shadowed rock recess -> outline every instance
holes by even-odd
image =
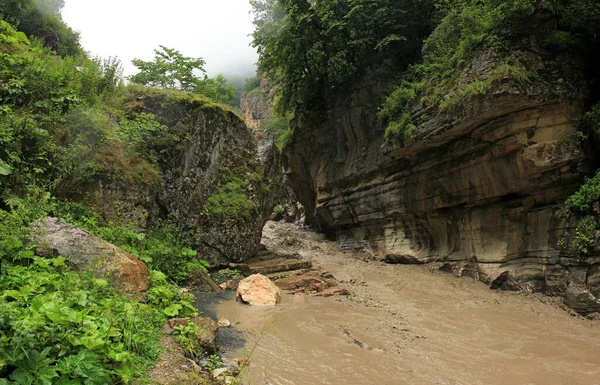
[[[576,128],[584,110],[585,86],[577,76],[579,70],[564,63],[545,63],[533,54],[522,55],[537,67],[544,66],[548,76],[523,87],[506,80],[484,96],[478,96],[457,108],[439,113],[431,108],[415,108],[411,116],[416,128],[412,136],[384,142],[383,129],[378,127],[373,100],[378,100],[367,85],[347,95],[329,97],[327,108],[318,119],[313,111],[309,118],[297,120],[292,143],[286,150],[284,166],[288,182],[307,211],[307,221],[338,240],[344,248],[368,248],[390,263],[417,263],[446,262],[445,268],[460,275],[469,274],[498,288],[527,290],[562,296],[570,286],[567,304],[583,314],[598,310],[598,257],[581,264],[572,250],[559,247],[559,240],[572,232],[573,224],[558,216],[558,205],[576,190],[590,170],[590,157],[577,139]],[[468,84],[491,73],[496,63],[476,58],[457,83]]]

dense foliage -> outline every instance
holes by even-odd
[[[376,75],[398,73],[419,58],[421,41],[431,30],[431,22],[434,11],[433,2],[412,0],[336,1],[325,0],[312,2],[305,0],[253,0],[255,30],[253,43],[260,55],[259,69],[272,83],[278,94],[278,103],[282,110],[294,110],[297,106],[317,104],[329,92],[352,87],[371,70]]]
[[[79,43],[79,35],[61,21],[60,11],[64,5],[64,0],[0,0],[0,15],[7,21],[31,37],[35,37],[41,40],[45,46],[53,50],[60,55],[64,57],[68,55],[72,56],[83,53]]]
[[[410,137],[414,126],[411,119],[412,109],[418,106],[434,109],[439,112],[450,112],[454,109],[464,108],[473,98],[483,95],[509,82],[517,88],[524,88],[542,75],[537,68],[531,68],[515,54],[520,50],[536,50],[541,55],[554,60],[563,56],[571,57],[575,55],[587,62],[590,69],[598,68],[600,61],[597,54],[600,19],[600,4],[593,0],[568,0],[555,2],[535,0],[512,0],[508,1],[494,0],[446,0],[439,3],[444,16],[439,24],[423,45],[423,61],[404,73],[402,84],[388,97],[379,114],[381,120],[388,128],[385,138],[389,139],[400,134]],[[488,59],[496,62],[492,72],[484,77],[476,77],[466,82],[460,76],[471,64],[475,56],[483,53],[488,55]],[[594,95],[598,90],[590,90]]]
[[[138,86],[124,87],[119,59],[92,59],[83,55],[76,36],[60,19],[61,0],[1,1],[0,44],[0,384],[94,384],[129,383],[135,378],[142,378],[160,351],[158,340],[160,330],[167,318],[192,316],[191,296],[181,294],[176,284],[184,283],[193,270],[206,270],[206,265],[171,223],[157,219],[144,230],[126,223],[111,223],[83,203],[73,203],[70,198],[86,202],[88,188],[109,182],[131,188],[153,185],[159,178],[158,151],[150,144],[173,138],[153,114],[125,112],[122,105],[132,94],[160,92]],[[81,227],[139,257],[151,268],[151,286],[143,302],[109,288],[107,281],[72,271],[63,258],[43,259],[36,256],[34,244],[27,236],[31,222],[49,215]],[[203,82],[203,96],[192,96],[216,106],[214,101],[232,92],[226,80],[220,77]],[[173,97],[193,98],[178,91],[173,91]]]
[[[178,288],[168,283],[165,275],[157,271],[152,272],[151,286],[145,303],[140,303],[131,297],[117,293],[109,286],[107,281],[76,273],[66,266],[64,258],[44,259],[35,256],[32,242],[26,242],[29,223],[45,215],[52,214],[88,227],[104,235],[110,231],[116,240],[124,241],[129,234],[123,234],[123,229],[98,226],[82,215],[82,206],[60,203],[46,195],[26,199],[12,198],[8,200],[10,210],[0,210],[0,256],[4,263],[0,283],[0,384],[106,384],[118,380],[126,383],[135,377],[141,377],[160,352],[158,337],[160,329],[168,317],[192,314],[195,310],[190,303],[191,297],[180,294]],[[154,247],[150,246],[143,251],[152,254]],[[75,218],[87,221],[80,224]]]

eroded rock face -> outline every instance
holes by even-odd
[[[36,254],[45,257],[52,257],[63,256],[78,271],[91,271],[96,278],[105,278],[117,289],[136,294],[142,294],[148,290],[149,284],[149,273],[146,264],[119,248],[97,237],[82,229],[66,223],[61,222],[55,218],[49,217],[32,224],[32,235],[36,245]]]
[[[248,127],[255,129],[259,128],[263,121],[272,118],[273,114],[272,101],[272,89],[267,81],[262,79],[259,88],[256,89],[247,94],[242,96],[240,103],[240,109],[242,112],[244,120]]]
[[[390,263],[414,263],[445,262],[490,284],[500,277],[499,286],[563,295],[572,280],[572,269],[580,268],[586,271],[595,260],[590,258],[587,265],[579,263],[574,252],[558,245],[574,224],[557,216],[557,205],[576,190],[589,170],[589,159],[574,134],[583,110],[584,96],[571,91],[586,88],[580,84],[565,85],[565,80],[555,77],[562,87],[544,83],[526,91],[506,87],[472,102],[459,113],[436,114],[431,111],[414,111],[413,120],[418,123],[413,138],[384,143],[382,128],[378,128],[372,100],[377,100],[368,87],[328,100],[328,108],[318,120],[314,112],[299,120],[292,143],[286,150],[284,165],[288,182],[306,209],[307,222],[337,238],[344,248],[373,250]],[[597,282],[584,279],[582,284],[597,287]]]
[[[253,306],[260,306],[265,307],[274,306],[280,302],[281,298],[280,290],[270,279],[263,275],[259,274],[255,274],[246,278],[239,283],[236,294],[236,297],[243,302]]]
[[[258,134],[251,132],[237,115],[209,102],[183,99],[174,99],[167,94],[159,94],[151,96],[140,96],[125,107],[134,116],[140,113],[152,113],[160,123],[170,128],[168,135],[151,143],[149,150],[159,155],[160,186],[155,188],[154,201],[148,214],[149,219],[168,219],[179,227],[199,253],[200,257],[216,264],[232,261],[240,262],[251,258],[259,248],[262,229],[272,212],[280,186],[280,165],[278,152],[271,137],[263,133]]]

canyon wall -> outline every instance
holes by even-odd
[[[468,274],[500,288],[519,289],[567,296],[568,305],[584,313],[600,309],[592,292],[598,293],[597,258],[589,258],[586,263],[579,262],[575,251],[565,247],[561,239],[572,232],[573,223],[558,215],[558,206],[581,185],[584,178],[591,170],[591,160],[577,132],[577,123],[584,111],[585,87],[578,79],[553,72],[548,81],[540,81],[525,87],[516,87],[508,80],[488,94],[473,99],[458,109],[446,113],[416,108],[411,114],[417,126],[413,134],[385,143],[375,115],[373,87],[364,87],[349,94],[330,98],[325,109],[319,113],[308,110],[306,116],[322,116],[298,122],[291,145],[287,147],[284,165],[288,182],[306,208],[308,222],[340,241],[343,247],[367,250],[391,263],[438,263],[460,275]]]

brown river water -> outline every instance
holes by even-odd
[[[559,305],[560,300],[539,295],[499,292],[492,291],[486,285],[468,278],[459,278],[421,266],[393,265],[366,261],[358,254],[340,251],[336,244],[322,240],[314,233],[297,229],[294,225],[270,223],[266,225],[263,241],[269,248],[281,252],[295,252],[330,271],[353,295],[346,297],[319,298],[302,295],[284,295],[281,304],[274,308],[259,308],[243,305],[230,299],[215,302],[211,308],[214,316],[228,318],[243,337],[245,344],[229,349],[226,354],[229,359],[250,357],[250,364],[244,375],[244,383],[255,385],[312,385],[321,384],[344,385],[459,384],[546,385],[600,384],[600,322],[571,315]],[[281,241],[288,236],[294,237],[295,245],[285,247]]]

